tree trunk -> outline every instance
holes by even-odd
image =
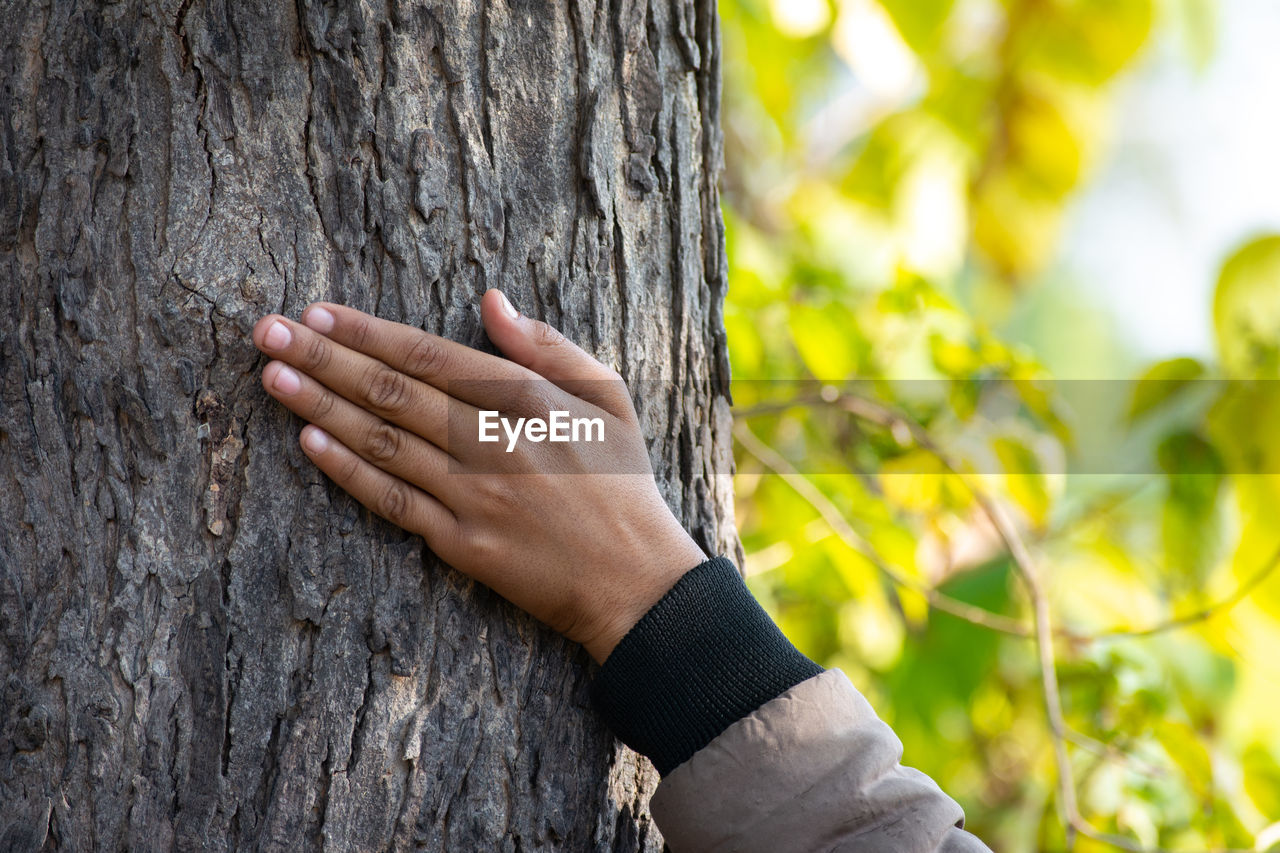
[[[713,0],[614,0],[610,3],[440,0],[0,0],[0,297],[0,849],[203,849],[656,850],[662,845],[646,811],[656,774],[611,737],[588,708],[586,654],[436,560],[418,540],[374,518],[312,468],[296,444],[300,423],[263,394],[250,328],[267,311],[296,317],[310,300],[333,300],[482,346],[476,301],[486,287],[502,286],[522,310],[551,322],[632,381],[661,379],[637,400],[663,494],[707,550],[732,548],[726,356],[720,312],[725,282],[716,179],[720,159],[718,39]]]

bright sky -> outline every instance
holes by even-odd
[[[1271,0],[1221,0],[1218,45],[1210,65],[1198,73],[1174,47],[1152,50],[1142,67],[1125,84],[1117,106],[1115,134],[1106,161],[1074,207],[1060,255],[1075,279],[1112,312],[1140,355],[1153,359],[1176,355],[1213,356],[1212,290],[1221,261],[1245,240],[1262,231],[1280,232],[1280,54],[1280,5]]]

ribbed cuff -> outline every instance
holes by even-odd
[[[593,703],[615,735],[633,749],[649,757],[663,776],[677,767],[731,725],[795,685],[824,671],[796,650],[749,593],[731,561],[718,556],[692,569],[629,631],[609,656],[591,686]]]

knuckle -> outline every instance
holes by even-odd
[[[401,447],[401,431],[389,424],[382,422],[372,427],[366,435],[364,445],[367,457],[377,463],[385,463],[390,461],[399,454]]]
[[[436,341],[424,334],[416,340],[405,356],[405,365],[410,373],[420,376],[438,376],[447,374],[451,358],[447,350]]]
[[[322,387],[319,391],[312,406],[311,420],[315,421],[319,421],[326,418],[331,412],[335,405],[335,398],[333,392],[326,388]]]
[[[410,498],[407,486],[402,482],[393,482],[381,492],[374,510],[384,518],[399,526],[403,525],[408,516]]]
[[[338,480],[339,484],[352,483],[360,471],[361,464],[361,460],[351,454],[342,464],[338,474]]]
[[[476,486],[477,496],[486,507],[498,517],[503,517],[514,501],[511,485],[507,477],[500,475],[491,475],[483,478]]]
[[[609,407],[609,413],[623,422],[630,425],[638,425],[639,419],[634,400],[625,385],[618,383],[614,389],[614,397],[617,402]]]
[[[309,372],[322,371],[326,369],[332,359],[332,348],[326,339],[321,335],[308,335],[309,340],[305,347],[302,357],[304,369]]]
[[[367,389],[366,400],[373,409],[384,413],[397,415],[402,414],[410,407],[410,392],[407,379],[404,375],[388,367],[378,365],[373,368],[365,385]]]
[[[353,348],[361,351],[365,351],[370,340],[371,336],[371,325],[367,319],[361,318],[353,321],[349,329],[350,340]]]

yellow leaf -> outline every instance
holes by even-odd
[[[942,508],[946,478],[952,476],[933,454],[922,450],[911,450],[882,464],[879,476],[881,487],[887,500],[907,510],[925,512]]]
[[[974,201],[974,240],[978,248],[1000,273],[1012,278],[1021,279],[1038,272],[1048,260],[1057,240],[1062,209],[1054,199],[1043,194],[1018,171],[1006,168],[1000,170],[983,182]]]

